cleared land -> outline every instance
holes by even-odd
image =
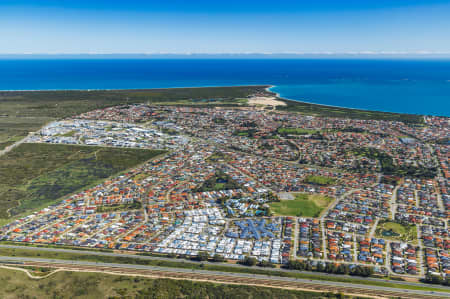
[[[277,98],[275,97],[253,97],[249,99],[248,100],[248,104],[253,105],[272,106],[280,106],[278,105],[285,106],[286,104],[286,103],[282,101],[277,100]]]
[[[45,206],[66,195],[86,187],[100,182],[112,175],[141,163],[163,153],[163,151],[83,146],[38,144],[22,144],[10,152],[0,157],[0,220]]]
[[[389,221],[383,222],[379,221],[376,231],[376,237],[382,238],[414,243],[417,242],[417,230],[415,225],[406,225],[394,222]]]
[[[195,282],[184,280],[155,279],[94,273],[70,272],[58,272],[48,277],[40,279],[31,279],[24,273],[14,270],[0,269],[0,285],[5,286],[0,289],[0,298],[74,298],[78,297],[87,298],[117,298],[126,296],[128,298],[242,298],[323,298],[324,294],[318,293],[238,285],[217,284],[202,282]],[[328,298],[338,298],[338,295],[326,294]]]
[[[310,195],[308,194],[296,194],[294,200],[284,200],[277,202],[273,202],[269,204],[271,210],[275,215],[288,216],[294,216],[315,217],[319,216],[322,211],[331,203],[332,199],[326,196],[315,194]]]

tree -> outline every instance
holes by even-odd
[[[316,270],[319,272],[324,272],[325,268],[323,263],[322,262],[318,262]]]
[[[337,273],[342,274],[348,274],[349,270],[348,272],[348,266],[344,264],[340,264],[337,269]]]
[[[434,284],[441,284],[443,281],[441,277],[442,276],[436,275],[432,275],[432,278],[431,283]]]
[[[336,265],[333,263],[326,263],[325,272],[330,273],[336,273]]]
[[[248,266],[252,266],[256,265],[257,260],[256,259],[256,258],[246,256],[243,260],[239,262],[240,264]]]
[[[306,271],[310,271],[312,270],[312,266],[310,262],[308,261],[306,261],[302,264],[304,264],[304,268]]]
[[[264,261],[264,260],[260,262],[259,261],[258,266],[263,267],[267,267],[274,268],[275,266],[274,264],[268,261]]]
[[[441,283],[446,286],[450,286],[450,277],[446,277],[446,279]]]
[[[216,254],[214,255],[212,260],[215,262],[222,262],[224,261],[224,257],[223,256],[219,254]]]
[[[362,268],[359,266],[354,267],[350,272],[350,275],[362,276],[363,272]]]
[[[209,256],[207,252],[203,251],[202,251],[200,252],[199,252],[196,258],[199,261],[204,261],[208,260]]]
[[[295,270],[303,270],[304,268],[304,264],[301,262],[297,260],[289,260],[284,267],[288,269]]]

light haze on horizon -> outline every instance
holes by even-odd
[[[123,1],[11,0],[2,0],[0,4],[0,54],[45,53],[255,53],[335,53],[364,52],[379,53],[383,52],[402,53],[450,53],[450,1],[418,0],[403,1],[399,0],[359,1],[351,0],[303,1],[193,1],[172,0],[169,4],[152,1]]]

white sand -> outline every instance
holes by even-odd
[[[248,104],[251,105],[256,105],[275,106],[286,106],[286,103],[278,100],[277,99],[276,97],[253,97],[248,99]]]

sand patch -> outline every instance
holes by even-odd
[[[248,104],[251,105],[256,105],[275,106],[286,106],[286,103],[277,99],[276,97],[263,97],[259,96],[261,97],[253,97],[248,99]]]

